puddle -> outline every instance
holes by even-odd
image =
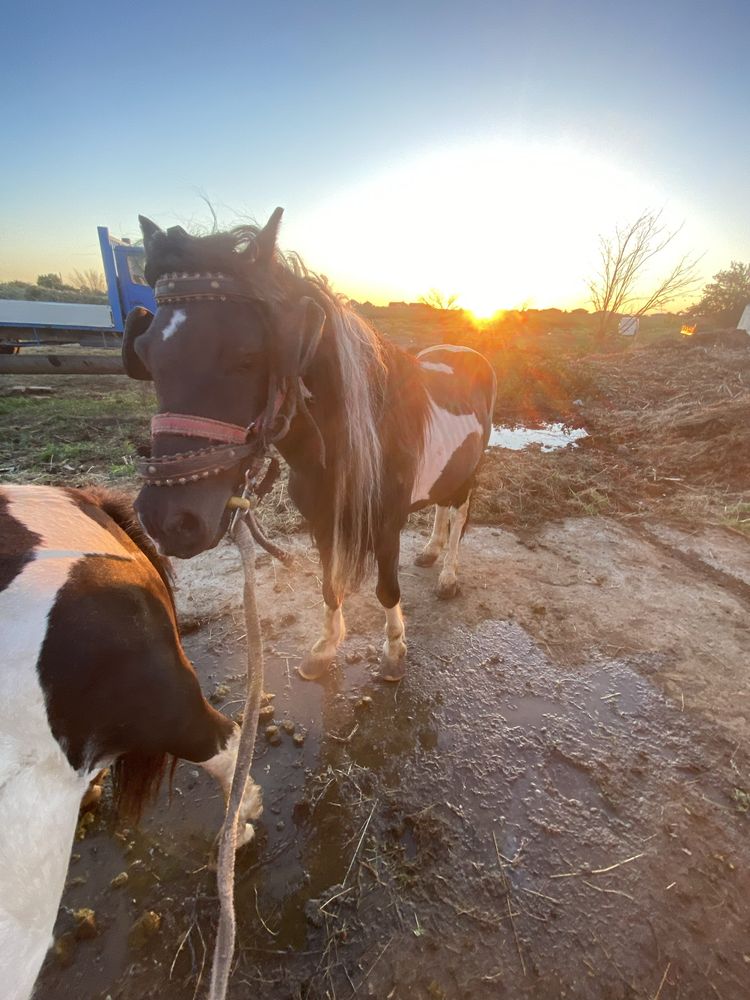
[[[494,425],[490,437],[488,447],[493,448],[504,448],[512,450],[521,450],[535,444],[539,444],[543,453],[569,446],[576,446],[577,441],[588,436],[588,432],[583,428],[570,428],[560,422],[544,424],[537,428],[532,428],[521,426]]]

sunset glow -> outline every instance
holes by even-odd
[[[671,5],[648,5],[649,32],[631,10],[610,5],[508,4],[436,5],[421,1],[404,5],[300,4],[298,19],[283,5],[241,5],[215,27],[215,44],[205,47],[205,24],[197,9],[168,3],[149,7],[149,36],[171,39],[156,61],[148,46],[134,46],[116,7],[101,9],[95,19],[47,3],[42,34],[37,7],[17,5],[10,10],[5,33],[15,40],[4,59],[8,112],[3,141],[15,152],[2,163],[5,199],[0,216],[0,281],[36,281],[38,275],[101,268],[96,226],[107,225],[115,236],[138,239],[138,213],[205,233],[215,222],[203,199],[210,201],[220,227],[265,220],[278,204],[285,208],[281,247],[298,251],[310,267],[329,276],[337,291],[363,302],[417,301],[434,289],[482,317],[502,308],[588,306],[587,280],[598,267],[598,239],[645,211],[665,208],[664,223],[684,227],[675,253],[701,256],[705,280],[732,261],[748,259],[746,48],[749,5],[733,0],[720,18],[711,6],[692,5],[690,17],[672,13]],[[101,84],[114,65],[126,67],[127,102],[116,112],[121,126],[181,81],[172,128],[179,141],[161,143],[158,157],[122,155],[122,128],[100,126],[112,116],[112,92]],[[676,54],[701,52],[701,73],[683,71]],[[185,52],[201,51],[201,72],[185,74]],[[78,107],[86,94],[86,115],[62,116],[59,109]],[[285,38],[284,58],[268,39]],[[248,38],[259,42],[249,61]],[[653,58],[660,37],[665,57]]]
[[[559,306],[567,309],[584,303],[587,296],[586,281],[597,264],[598,237],[649,206],[665,204],[665,195],[645,179],[585,149],[565,145],[498,140],[429,154],[375,175],[316,205],[303,219],[290,218],[283,239],[298,248],[313,267],[320,261],[337,286],[356,299],[416,301],[433,287],[445,297],[458,295],[458,305],[485,319],[502,308]],[[684,207],[671,202],[667,212],[679,224],[685,216]]]

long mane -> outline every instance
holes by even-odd
[[[279,265],[306,286],[306,293],[312,295],[325,310],[337,366],[337,394],[341,417],[341,433],[337,436],[335,453],[331,456],[333,478],[333,524],[331,581],[334,592],[340,597],[357,586],[367,570],[381,505],[383,466],[383,444],[381,430],[388,373],[383,342],[375,330],[331,289],[326,279],[308,270],[298,255],[284,256],[278,253]]]

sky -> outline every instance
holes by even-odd
[[[501,308],[586,306],[588,280],[598,269],[598,240],[647,209],[662,210],[665,226],[682,227],[664,261],[664,268],[683,252],[700,256],[699,273],[706,280],[734,259],[750,261],[750,200],[747,196],[750,155],[750,3],[659,0],[616,5],[570,0],[344,2],[159,2],[137,5],[41,2],[11,5],[4,17],[0,85],[3,106],[0,169],[0,281],[98,267],[97,225],[107,225],[115,236],[138,237],[137,215],[142,212],[163,226],[210,227],[209,199],[223,227],[266,218],[277,204],[285,208],[280,246],[300,253],[311,268],[327,275],[338,290],[362,301],[416,300],[434,288],[481,314]]]

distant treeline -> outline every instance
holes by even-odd
[[[52,273],[39,276],[36,283],[14,280],[0,284],[0,299],[54,302],[69,302],[93,304],[107,303],[108,297],[104,287],[104,278],[97,271],[76,272],[70,283],[64,283],[60,275]]]
[[[358,312],[385,334],[408,350],[415,351],[439,342],[461,344],[485,351],[501,350],[510,347],[528,348],[570,353],[586,353],[597,345],[598,314],[582,309],[567,311],[556,309],[505,310],[490,320],[477,322],[469,312],[461,309],[438,309],[423,303],[408,304],[395,302],[383,307],[368,303],[354,304]],[[670,335],[677,336],[686,318],[683,314],[662,313],[641,317],[638,339],[642,341]],[[616,341],[626,344],[629,339],[617,336]]]

